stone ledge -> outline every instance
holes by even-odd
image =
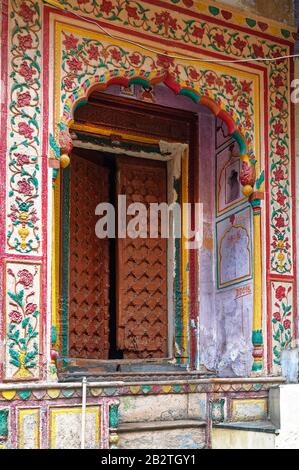
[[[215,428],[235,430],[242,431],[249,431],[274,434],[279,434],[279,429],[273,425],[272,421],[253,421],[251,422],[236,422],[214,423],[213,427]]]
[[[194,420],[175,420],[173,421],[162,421],[148,422],[144,422],[124,423],[119,426],[117,432],[119,433],[126,432],[136,432],[151,431],[173,429],[178,429],[195,428],[206,427],[206,421]]]

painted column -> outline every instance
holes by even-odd
[[[119,424],[119,403],[114,402],[109,405],[109,444],[110,449],[116,449],[119,441],[119,437],[117,433],[117,429]]]
[[[261,193],[254,193],[251,199],[251,203],[253,210],[254,245],[254,297],[253,320],[252,332],[253,354],[254,361],[252,369],[254,373],[263,370],[263,345],[262,322],[262,273],[261,250],[261,199],[264,195]]]

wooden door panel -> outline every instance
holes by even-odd
[[[134,239],[128,237],[123,239],[118,239],[117,257],[118,261],[117,274],[117,340],[118,348],[123,350],[124,358],[167,358],[167,239],[140,238]],[[119,158],[117,165],[117,193],[127,195],[127,206],[133,202],[141,202],[149,208],[149,202],[167,202],[167,171],[165,163],[133,158]],[[147,218],[149,235],[149,209]],[[127,216],[127,222],[134,216]]]
[[[71,159],[70,182],[70,223],[69,299],[69,356],[76,358],[99,359],[107,359],[109,354],[109,243],[108,239],[100,240],[95,233],[95,226],[98,218],[95,214],[95,208],[101,202],[109,201],[109,170],[105,167],[74,154]]]

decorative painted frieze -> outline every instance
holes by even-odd
[[[7,123],[8,127],[7,144],[7,197],[6,202],[7,245],[6,250],[11,254],[15,253],[28,254],[40,254],[41,248],[41,166],[42,162],[41,149],[41,88],[42,60],[40,47],[41,29],[41,6],[39,1],[25,0],[14,0],[9,3],[9,21],[8,62],[9,77],[8,108]]]
[[[40,265],[28,263],[16,263],[10,262],[6,264],[6,288],[5,331],[5,353],[4,376],[5,380],[18,381],[30,380],[39,378],[40,339],[40,319],[41,315],[40,294]]]
[[[239,79],[238,75],[219,72],[215,67],[198,63],[190,64],[165,56],[145,53],[141,49],[128,47],[103,41],[93,33],[92,38],[76,34],[75,29],[65,26],[61,34],[61,70],[62,92],[60,96],[63,114],[61,119],[65,122],[69,121],[74,102],[86,96],[87,90],[97,83],[104,85],[122,78],[124,87],[130,79],[137,81],[146,87],[153,77],[156,81],[168,78],[167,82],[172,82],[176,92],[190,96],[196,102],[209,98],[214,100],[219,114],[222,110],[228,112],[231,117],[244,132],[251,150],[254,142],[254,122],[252,118],[254,113],[253,97],[254,91],[254,85],[251,80]],[[253,149],[251,157],[254,158]],[[232,133],[235,129],[230,129]]]
[[[294,339],[293,324],[294,313],[293,312],[294,307],[293,302],[293,286],[291,283],[276,281],[271,281],[271,296],[272,300],[271,305],[271,318],[272,328],[271,349],[273,365],[272,366],[274,373],[280,374],[281,354],[283,350],[291,348]]]
[[[86,16],[116,23],[123,26],[138,27],[144,30],[166,38],[184,38],[186,42],[203,40],[206,26],[211,26],[211,32],[215,34],[219,31],[212,19],[220,20],[223,25],[227,24],[230,29],[232,25],[242,26],[253,32],[271,34],[280,38],[295,40],[295,29],[290,27],[279,28],[272,24],[271,20],[266,21],[252,15],[241,14],[230,7],[222,8],[208,2],[201,2],[190,0],[168,0],[153,3],[149,0],[141,2],[129,0],[47,0],[51,4],[60,5],[70,11]],[[240,55],[245,45],[237,41],[235,46]],[[190,38],[186,37],[185,29],[189,26],[193,33]],[[180,10],[178,15],[176,11],[178,6]],[[193,19],[188,21],[188,17]]]
[[[290,111],[289,65],[288,61],[279,58],[290,53],[291,42],[269,40],[268,36],[257,36],[240,30],[237,26],[243,23],[248,28],[263,33],[271,31],[275,36],[279,33],[280,39],[294,41],[292,30],[271,28],[269,24],[219,8],[213,5],[189,4],[196,13],[186,10],[178,15],[175,9],[177,1],[173,1],[173,9],[167,9],[167,4],[158,6],[148,4],[151,2],[120,1],[112,2],[108,0],[62,0],[58,2],[66,9],[82,16],[89,16],[138,31],[143,30],[147,35],[175,41],[179,44],[199,48],[206,53],[217,53],[232,59],[260,59],[275,58],[279,60],[268,62],[259,62],[267,71],[269,92],[269,155],[270,233],[270,272],[277,274],[293,274],[293,236],[291,223],[292,217],[292,191],[290,173],[290,136],[289,129]],[[250,141],[253,130],[252,110],[249,105],[247,97],[240,94],[240,99],[236,100],[236,91],[230,76],[223,80],[222,89],[213,90],[218,102],[223,103],[229,113],[236,103],[241,112],[240,117],[246,138]],[[129,59],[129,54],[123,54],[123,48],[115,48],[111,45],[106,51],[114,64],[118,61],[118,68],[123,67],[128,68],[128,58],[132,66],[145,67],[138,50]],[[203,82],[202,73],[191,64],[184,66],[190,88],[195,88]],[[161,57],[157,62],[157,66],[164,66],[179,79],[184,79],[178,65],[174,65],[173,60]],[[102,48],[98,48],[91,40],[87,60],[93,64],[102,54]],[[220,79],[211,72],[206,71],[205,89],[220,83]],[[85,46],[75,39],[68,41],[68,48],[79,47],[81,57],[86,60]],[[83,72],[82,63],[76,56],[69,64],[75,74]],[[242,90],[246,96],[250,91],[250,85],[244,81]],[[234,30],[234,24],[214,23],[213,18],[236,23]],[[250,174],[254,166],[246,168],[246,163],[244,169],[244,178]],[[232,98],[233,105],[224,101],[227,96]],[[67,86],[71,86],[70,75],[66,79]],[[209,22],[205,15],[212,17]]]

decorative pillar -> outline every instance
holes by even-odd
[[[262,273],[261,250],[261,199],[263,199],[263,193],[253,193],[250,201],[253,209],[254,246],[254,296],[253,319],[252,335],[253,351],[253,355],[254,361],[252,369],[255,372],[260,372],[263,368],[263,346],[262,323]]]
[[[114,402],[109,405],[109,439],[110,449],[117,449],[117,445],[119,441],[119,437],[117,433],[117,429],[119,424],[119,402]]]

